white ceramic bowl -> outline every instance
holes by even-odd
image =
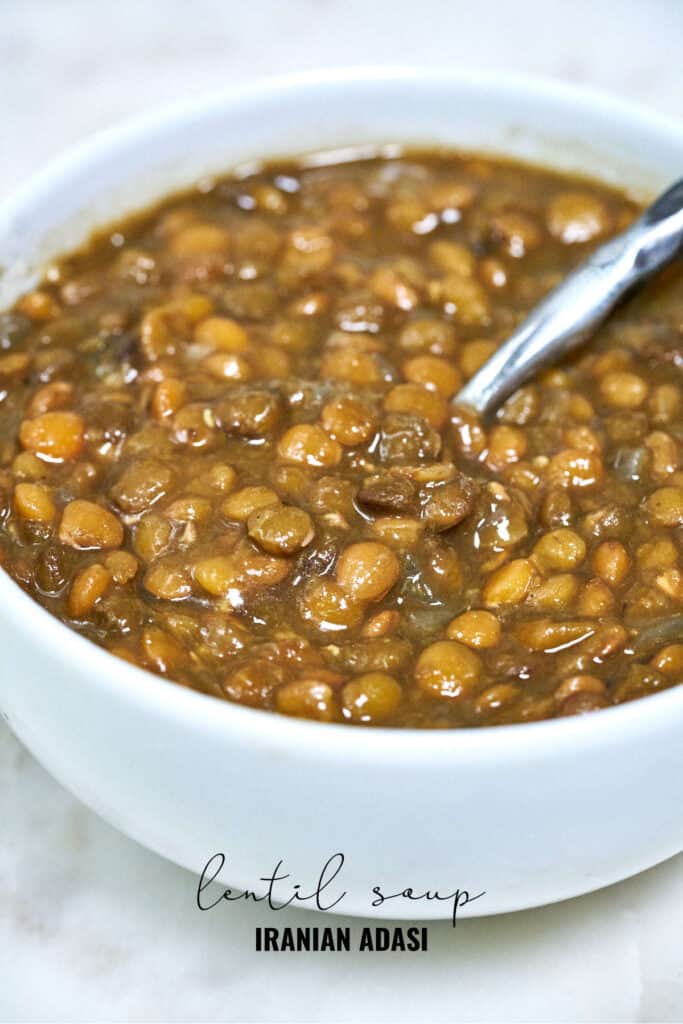
[[[461,913],[492,914],[560,900],[615,882],[669,857],[683,848],[683,686],[644,700],[579,718],[469,731],[442,732],[353,728],[294,720],[224,703],[171,684],[109,655],[60,624],[0,572],[0,705],[12,729],[54,776],[109,822],[151,849],[197,872],[217,850],[226,853],[225,884],[264,890],[260,881],[282,857],[293,881],[312,889],[326,859],[341,850],[345,865],[324,899],[347,893],[337,910],[352,914],[410,918],[446,917],[452,912],[449,902],[393,900],[373,909],[371,888],[379,883],[386,894],[404,889],[487,892]],[[607,97],[545,81],[416,70],[367,69],[306,74],[232,90],[204,102],[145,118],[98,136],[36,177],[0,209],[0,308],[32,283],[45,261],[84,240],[90,231],[212,172],[227,171],[254,158],[377,143],[443,144],[515,156],[584,172],[650,195],[682,173],[683,131],[680,125]]]

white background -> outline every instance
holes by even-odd
[[[0,1020],[269,1021],[674,1021],[683,1019],[683,857],[612,889],[558,906],[499,918],[430,927],[431,951],[426,954],[255,955],[252,951],[254,926],[275,922],[252,908],[230,905],[202,915],[194,908],[195,879],[124,838],[79,805],[50,778],[0,724]],[[601,86],[678,117],[682,109],[683,3],[679,0],[522,0],[476,3],[459,0],[313,0],[217,2],[207,1],[0,0],[0,196],[69,144],[143,108],[215,89],[251,76],[323,65],[408,62],[534,72]],[[313,924],[312,916],[282,913],[276,924]]]

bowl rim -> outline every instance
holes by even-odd
[[[673,719],[683,719],[683,685],[588,715],[513,724],[437,730],[379,726],[366,727],[306,720],[245,706],[193,690],[120,659],[62,622],[26,593],[4,570],[0,570],[0,599],[5,625],[23,636],[30,631],[41,646],[51,645],[63,662],[74,664],[76,674],[88,674],[90,686],[103,688],[112,699],[142,706],[146,711],[202,732],[227,736],[281,752],[290,750],[307,757],[349,757],[365,763],[392,762],[434,763],[450,760],[545,759],[549,752],[616,745],[654,731],[659,724],[671,728]],[[650,128],[683,142],[683,125],[670,117],[598,89],[537,75],[491,71],[462,71],[414,66],[360,65],[266,76],[185,101],[172,103],[128,118],[73,145],[0,202],[0,218],[10,222],[39,195],[68,187],[70,176],[107,150],[126,148],[150,132],[163,133],[182,122],[287,91],[321,86],[421,83],[485,91],[510,90],[531,99],[602,110],[606,116],[618,116],[635,125],[643,119]]]
[[[101,151],[129,145],[150,131],[162,131],[180,122],[206,116],[245,102],[272,97],[273,92],[293,92],[298,89],[337,85],[402,84],[413,81],[496,93],[502,90],[540,97],[543,101],[596,110],[631,121],[642,120],[657,131],[683,139],[683,124],[672,116],[587,84],[569,82],[549,76],[528,73],[491,70],[453,69],[441,66],[427,68],[419,65],[363,64],[316,68],[259,77],[185,100],[162,104],[122,119],[68,146],[0,201],[0,219],[10,219],[42,189],[52,190],[82,164],[96,157]]]

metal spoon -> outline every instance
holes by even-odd
[[[470,407],[482,416],[497,408],[512,392],[542,368],[559,360],[589,338],[627,291],[665,266],[683,252],[683,178],[664,193],[627,229],[598,248],[536,306],[523,323],[487,361],[453,399],[456,404]]]

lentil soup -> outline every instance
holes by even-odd
[[[629,224],[639,210],[628,198],[597,184],[513,163],[446,152],[405,154],[326,165],[285,162],[202,186],[100,235],[84,250],[51,268],[41,286],[0,317],[0,564],[30,595],[69,626],[124,659],[216,697],[322,721],[440,729],[510,723],[583,713],[646,695],[683,681],[683,278],[672,268],[623,306],[579,354],[513,394],[489,425],[450,405],[450,399],[542,296],[600,241]]]

